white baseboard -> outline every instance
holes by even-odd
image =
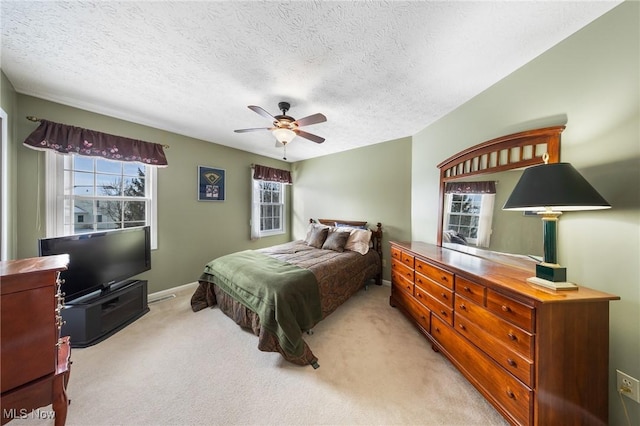
[[[156,300],[161,299],[174,293],[180,291],[192,288],[195,290],[199,282],[193,282],[189,283],[164,290],[152,293],[148,295],[148,303],[152,303]]]

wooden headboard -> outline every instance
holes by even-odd
[[[355,227],[363,227],[367,226],[367,221],[358,221],[335,219],[317,219],[317,223],[318,222],[324,225],[333,226],[337,223]],[[382,259],[382,226],[380,222],[378,222],[376,231],[370,228],[372,235],[371,241],[373,249],[377,251]],[[316,223],[315,219],[310,219],[310,223]]]

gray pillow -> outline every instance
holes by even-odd
[[[339,252],[343,252],[345,248],[346,243],[350,235],[350,232],[341,231],[337,230],[331,230],[328,234],[326,239],[323,245],[322,244],[322,249],[326,249],[333,250]]]
[[[323,245],[327,237],[328,233],[328,227],[324,227],[322,228],[318,227],[314,227],[308,236],[306,241],[308,245],[317,248],[322,248]]]

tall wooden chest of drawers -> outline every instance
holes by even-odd
[[[507,265],[499,255],[491,260],[420,242],[391,242],[392,282],[390,304],[400,309],[432,343],[434,349],[444,354],[499,412],[512,424],[533,425],[608,424],[609,302],[620,298],[581,286],[578,290],[557,292],[537,287],[526,282],[526,278],[535,275],[534,263],[518,261]]]
[[[68,255],[60,255],[0,262],[0,291],[1,339],[0,354],[1,374],[0,378],[1,396],[2,424],[16,418],[28,418],[32,410],[52,404],[55,415],[55,426],[63,425],[66,419],[67,405],[66,386],[68,381],[70,364],[69,360],[70,348],[69,339],[59,337],[62,320],[60,314],[63,302],[59,284],[59,272],[66,269],[69,260]]]

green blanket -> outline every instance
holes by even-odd
[[[247,307],[258,314],[262,326],[276,335],[283,350],[294,357],[303,354],[304,344],[301,331],[310,329],[322,319],[318,284],[314,274],[310,271],[251,250],[247,250],[220,257],[208,263],[200,280],[213,283]]]

